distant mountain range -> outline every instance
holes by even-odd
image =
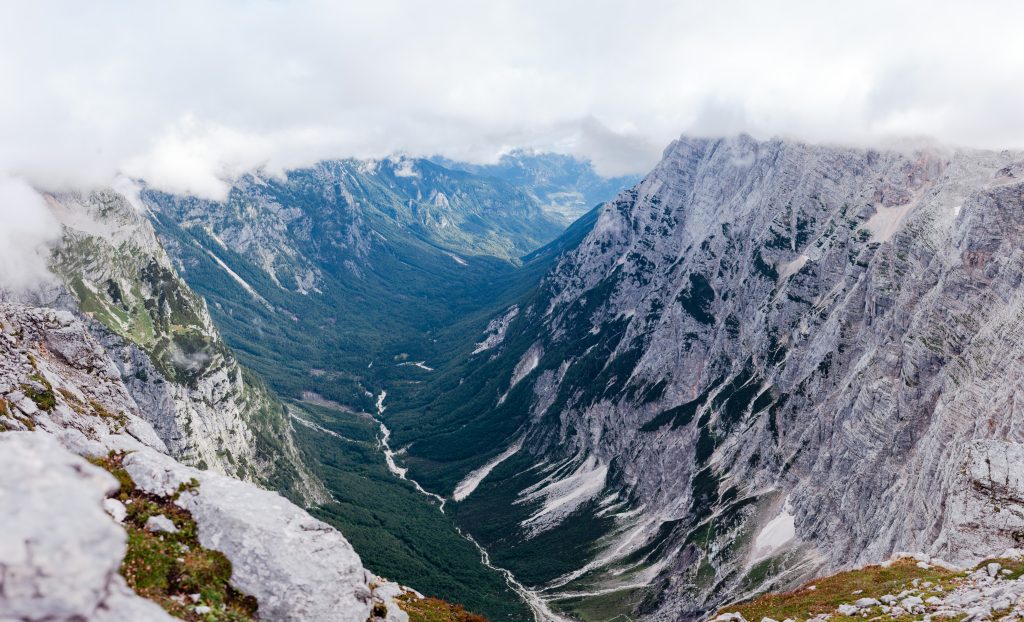
[[[494,164],[470,164],[437,157],[431,160],[449,168],[471,172],[477,175],[499,179],[522,188],[530,194],[547,214],[565,225],[570,224],[600,203],[608,200],[621,190],[632,186],[640,180],[642,176],[632,175],[606,177],[598,174],[591,162],[567,155],[516,150],[504,155]]]

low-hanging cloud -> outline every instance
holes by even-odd
[[[67,2],[0,3],[0,175],[16,176],[44,189],[105,185],[121,173],[174,192],[222,197],[230,178],[256,167],[275,172],[332,157],[378,157],[398,151],[484,161],[516,147],[555,150],[588,157],[605,173],[644,172],[656,162],[666,144],[681,133],[783,135],[818,141],[866,143],[907,135],[925,135],[951,144],[997,148],[1024,146],[1024,125],[1017,121],[1024,104],[1024,47],[1017,44],[1024,5],[1011,2],[965,3],[869,1],[842,5],[801,0],[786,3],[563,0],[522,0],[409,2],[381,0],[371,2],[192,0],[153,3]]]
[[[51,280],[52,276],[46,267],[51,246],[61,237],[61,227],[47,206],[43,197],[24,180],[0,176],[0,292],[19,293]]]

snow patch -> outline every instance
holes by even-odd
[[[795,528],[795,521],[787,500],[780,513],[767,523],[755,538],[754,547],[754,561],[761,561],[794,539],[796,535]]]
[[[609,467],[593,456],[589,456],[567,475],[562,476],[567,467],[571,467],[575,459],[567,462],[542,481],[526,489],[515,503],[519,504],[542,500],[541,507],[520,524],[533,536],[557,525],[574,512],[585,503],[599,495],[605,487]]]
[[[493,469],[516,453],[522,448],[524,438],[522,437],[503,452],[482,466],[469,473],[456,487],[453,494],[453,499],[457,502],[461,501],[468,497],[493,470]]]

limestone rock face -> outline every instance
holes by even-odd
[[[126,535],[102,509],[103,499],[118,486],[113,477],[62,447],[53,437],[44,433],[12,432],[0,434],[0,471],[4,476],[0,488],[0,512],[3,528],[0,532],[0,620],[108,620],[170,621],[174,620],[157,605],[134,594],[118,572],[126,547]]]
[[[582,512],[607,524],[588,564],[551,582],[557,590],[598,592],[652,581],[642,613],[671,620],[770,586],[783,587],[808,576],[886,558],[892,551],[917,549],[964,565],[1024,541],[1020,470],[1024,439],[1020,419],[1024,331],[1024,155],[1010,152],[860,150],[742,137],[724,140],[680,139],[666,149],[663,160],[643,181],[604,206],[590,234],[559,260],[532,300],[506,328],[506,357],[509,385],[532,390],[524,449],[564,481],[588,467],[588,487],[571,488]],[[517,364],[529,350],[543,353],[525,377]],[[533,538],[539,523],[531,519],[520,525],[520,537]],[[564,520],[540,523],[542,530],[566,529]],[[560,502],[557,495],[545,499],[538,513]]]
[[[195,493],[182,494],[178,504],[190,511],[199,526],[199,538],[204,547],[222,551],[236,567],[231,580],[238,589],[257,598],[261,617],[270,620],[293,621],[338,619],[339,612],[352,612],[351,619],[363,622],[369,614],[371,594],[368,575],[351,546],[337,530],[314,518],[276,493],[258,489],[239,481],[185,467],[166,456],[151,452],[137,452],[126,457],[123,464],[137,485],[149,493],[167,494],[177,490],[180,484],[194,478],[200,483]]]

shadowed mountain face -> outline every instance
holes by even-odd
[[[788,585],[812,573],[885,558],[895,550],[922,550],[956,561],[972,560],[1020,543],[1024,513],[1012,468],[1024,455],[1016,411],[1024,298],[1021,293],[1024,194],[1022,157],[1014,153],[864,151],[744,138],[725,140],[679,140],[644,180],[603,207],[590,228],[555,264],[535,290],[495,314],[491,323],[433,383],[395,394],[395,443],[409,444],[405,461],[427,486],[456,496],[456,518],[526,583],[540,587],[554,606],[594,619],[630,612],[674,619],[770,586]]]

